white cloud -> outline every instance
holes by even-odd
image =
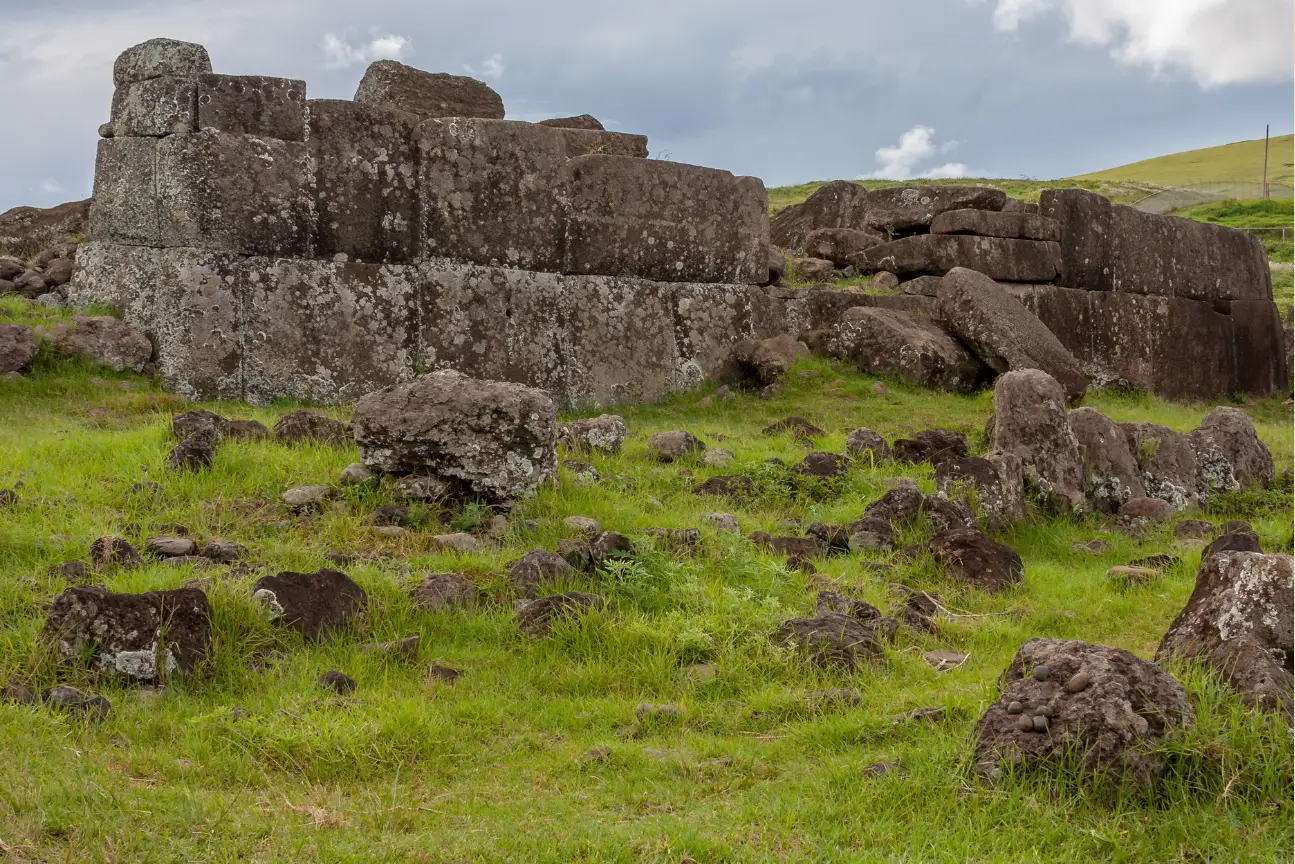
[[[379,33],[376,29],[371,32],[371,37],[368,41],[353,45],[331,32],[325,34],[322,44],[326,67],[332,69],[340,69],[381,59],[402,60],[412,51],[412,43],[405,37],[389,33]]]
[[[903,133],[896,145],[879,148],[875,153],[878,168],[872,173],[859,179],[876,179],[899,180],[918,178],[937,179],[964,177],[970,173],[965,163],[948,162],[924,169],[918,167],[939,155],[949,152],[957,147],[956,140],[936,144],[934,128],[918,125]]]
[[[498,81],[503,77],[505,69],[502,54],[496,53],[485,59],[479,67],[466,64],[462,67],[468,75],[494,81]]]
[[[1295,50],[1295,5],[1288,0],[995,0],[993,23],[999,31],[1016,31],[1025,22],[1054,10],[1066,18],[1072,39],[1083,46],[1106,47],[1117,61],[1129,65],[1149,67],[1158,75],[1183,70],[1205,88],[1232,84],[1283,81],[1292,79],[1292,54]]]
[[[43,192],[49,194],[56,194],[63,191],[62,184],[52,178],[45,178],[40,183],[38,188]]]

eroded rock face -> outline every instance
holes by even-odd
[[[978,721],[975,732],[977,772],[990,780],[998,777],[1005,765],[1061,764],[1073,754],[1081,770],[1128,778],[1143,784],[1155,779],[1163,768],[1163,757],[1151,750],[1174,730],[1192,726],[1195,715],[1183,685],[1154,665],[1126,651],[1077,641],[1034,639],[1024,644],[1004,674],[1002,695]]]
[[[604,414],[597,417],[563,423],[558,425],[558,442],[575,451],[585,452],[594,451],[610,455],[614,455],[620,452],[624,440],[628,434],[628,428],[622,416],[610,414]]]
[[[425,72],[392,60],[378,60],[368,67],[356,91],[354,102],[400,110],[422,118],[469,117],[503,120],[505,113],[502,98],[483,82],[464,76]]]
[[[410,383],[391,386],[367,395],[356,404],[351,427],[364,464],[390,474],[419,474],[442,478],[490,501],[510,501],[530,494],[542,483],[556,479],[556,409],[546,393],[523,385],[475,379],[447,370],[421,376]]]
[[[1095,510],[1107,513],[1116,512],[1129,499],[1145,496],[1145,489],[1137,462],[1129,448],[1128,438],[1118,425],[1095,409],[1083,406],[1070,412],[1069,422],[1079,446],[1083,469],[1085,495]]]
[[[1231,492],[1250,486],[1266,486],[1271,482],[1275,472],[1274,460],[1268,448],[1259,438],[1248,416],[1238,408],[1220,406],[1213,409],[1196,429],[1187,436],[1209,489]]]
[[[976,527],[958,527],[940,532],[930,542],[929,549],[942,566],[945,575],[957,581],[993,591],[1002,590],[1024,579],[1024,568],[1022,560],[1014,550],[991,539]]]
[[[271,620],[298,631],[307,641],[318,641],[333,632],[344,628],[353,616],[361,613],[367,601],[366,592],[342,572],[327,568],[311,573],[283,572],[277,575],[261,577],[253,586],[253,600],[266,610]]]
[[[828,350],[833,356],[853,362],[861,371],[894,376],[916,385],[956,391],[968,391],[979,385],[986,374],[983,365],[967,348],[928,320],[904,312],[881,308],[856,307],[847,311],[828,337]]]
[[[606,600],[599,595],[579,592],[569,592],[561,594],[552,595],[520,603],[516,612],[519,627],[524,634],[533,638],[540,638],[549,635],[555,625],[561,622],[576,619],[592,610],[600,610],[606,607]]]
[[[823,185],[802,203],[787,207],[775,214],[770,223],[770,242],[786,249],[803,249],[807,238],[812,231],[819,228],[862,228],[866,217],[869,193],[862,185],[848,181],[833,181]]]
[[[783,378],[798,359],[809,356],[809,350],[803,343],[785,333],[765,340],[744,340],[734,347],[734,360],[742,376],[751,379],[757,386],[764,387],[777,383]]]
[[[774,635],[774,641],[792,646],[804,654],[816,665],[828,668],[853,669],[861,664],[884,654],[884,648],[877,627],[872,626],[851,615],[828,612],[811,617],[789,619]]]
[[[1281,708],[1291,711],[1295,648],[1292,637],[1292,627],[1295,584],[1292,579],[1292,557],[1284,555],[1241,551],[1222,551],[1204,557],[1191,598],[1169,628],[1157,652],[1157,661],[1172,656],[1201,662],[1215,670],[1249,703],[1270,710]]]
[[[836,268],[844,268],[850,264],[850,258],[857,253],[887,241],[887,236],[880,232],[850,228],[817,228],[808,234],[804,242],[804,249],[810,258],[830,261]]]
[[[175,673],[189,674],[207,651],[210,641],[210,608],[205,593],[195,587],[140,594],[116,594],[99,587],[74,587],[55,598],[41,636],[53,645],[64,662],[88,657],[93,668],[103,673],[144,681],[162,680]]]
[[[984,187],[958,186],[924,186],[896,187],[874,190],[869,193],[866,224],[869,228],[881,231],[902,232],[931,227],[933,221],[939,214],[955,210],[971,209],[975,210],[1002,211],[1008,197],[1000,190]]]
[[[0,324],[0,374],[6,374],[20,371],[26,368],[34,358],[39,347],[39,340],[29,326],[15,324]]]
[[[968,491],[974,491],[974,498],[991,530],[1000,530],[1025,517],[1026,507],[1023,470],[1020,459],[1012,454],[993,452],[987,456],[942,460],[936,466],[936,487],[940,494],[950,498],[959,498]]]
[[[1193,448],[1187,436],[1167,427],[1150,423],[1119,423],[1129,443],[1130,450],[1142,473],[1143,483],[1147,495],[1170,503],[1177,510],[1183,510],[1193,506],[1204,507],[1208,505],[1208,489]]]
[[[992,444],[997,451],[1014,455],[1020,459],[1026,478],[1049,507],[1060,510],[1082,510],[1086,507],[1081,457],[1078,442],[1070,426],[1065,408],[1065,396],[1060,384],[1040,370],[1018,370],[1001,375],[994,388],[995,411]]]

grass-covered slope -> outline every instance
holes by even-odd
[[[465,555],[432,552],[431,535],[478,524],[484,513],[471,507],[399,538],[378,534],[367,518],[391,493],[350,491],[315,517],[294,517],[277,500],[287,486],[334,481],[355,449],[227,441],[208,472],[181,476],[165,470],[169,413],[185,406],[149,382],[41,357],[31,377],[0,381],[0,486],[17,489],[18,502],[0,510],[0,682],[16,676],[39,688],[57,680],[37,637],[50,600],[68,584],[54,571],[104,533],[125,533],[135,542],[182,524],[197,538],[237,540],[252,550],[248,564],[203,570],[160,563],[94,577],[116,591],[160,590],[203,579],[215,610],[214,660],[194,679],[155,692],[69,671],[59,679],[108,695],[115,708],[101,724],[0,702],[0,851],[14,861],[1003,861],[1278,861],[1290,855],[1292,752],[1285,721],[1252,712],[1198,671],[1180,671],[1197,706],[1197,727],[1167,744],[1168,773],[1151,792],[1090,790],[1074,775],[1019,776],[985,787],[968,770],[971,730],[1016,649],[1031,636],[1077,638],[1125,648],[1147,658],[1191,591],[1199,554],[1162,526],[1131,538],[1102,518],[1082,522],[1036,517],[998,538],[1023,554],[1027,574],[1021,588],[997,597],[944,582],[929,559],[899,564],[884,577],[864,568],[860,553],[818,560],[819,578],[793,571],[740,536],[716,533],[700,517],[717,508],[737,513],[744,532],[854,518],[900,474],[932,490],[930,467],[856,465],[842,485],[785,487],[768,457],[798,461],[806,447],[759,432],[768,422],[798,413],[828,431],[817,447],[842,453],[846,430],[865,424],[892,438],[932,425],[960,429],[978,442],[992,399],[935,394],[872,379],[843,367],[809,360],[794,368],[782,396],[724,401],[699,392],[623,412],[632,433],[621,456],[592,458],[604,481],[545,490],[516,509],[502,544]],[[938,638],[904,629],[881,663],[852,675],[818,672],[772,646],[767,636],[787,617],[810,612],[819,586],[838,585],[890,609],[889,581],[939,592],[950,611]],[[641,541],[635,560],[567,586],[606,594],[611,610],[536,643],[517,632],[502,571],[528,549],[553,548],[571,514],[590,516]],[[248,589],[260,573],[326,567],[330,550],[361,556],[348,571],[370,594],[364,622],[330,644],[309,645],[266,624],[251,605]],[[691,483],[718,470],[653,462],[645,449],[649,434],[683,427],[737,455],[737,469],[757,477],[761,494],[742,506],[693,495]],[[1208,519],[1249,518],[1270,551],[1292,551],[1290,491],[1222,497]],[[422,614],[410,607],[408,588],[431,572],[469,573],[495,602],[477,612]],[[1095,392],[1087,401],[1119,420],[1153,420],[1184,431],[1196,425],[1209,406],[1172,406],[1145,396]],[[1290,411],[1275,399],[1246,406],[1282,470],[1293,463]],[[1108,567],[1164,551],[1181,557],[1155,583],[1128,589],[1106,577]],[[653,547],[642,533],[651,527],[701,527],[705,541],[694,558]],[[422,635],[417,663],[363,654],[363,643]],[[811,708],[807,690],[857,687],[860,705]],[[314,683],[328,669],[344,670],[360,684],[352,698],[338,698]],[[961,668],[938,674],[921,656],[938,647],[969,654]],[[635,709],[643,702],[675,704],[683,716],[639,724]],[[270,424],[290,407],[209,406]],[[901,720],[905,710],[943,706],[944,720]],[[452,687],[428,673],[434,660],[463,672]],[[1102,554],[1074,552],[1071,543],[1098,538],[1112,545]],[[863,766],[896,760],[905,770],[871,778]],[[126,490],[151,479],[162,491],[142,498]],[[901,538],[911,544],[931,536],[926,524]]]
[[[1242,180],[1259,184],[1263,178],[1264,138],[1165,155],[1113,168],[1081,175],[1072,179],[1102,182],[1138,182],[1169,186],[1181,186],[1204,182]],[[1295,135],[1273,136],[1269,142],[1268,179],[1270,183],[1292,184],[1295,173]]]
[[[1107,182],[1071,179],[1055,180],[1032,180],[989,178],[962,178],[956,179],[893,181],[854,181],[869,189],[885,188],[903,185],[961,185],[984,186],[1001,189],[1009,196],[1027,201],[1037,202],[1042,191],[1051,188],[1083,188],[1100,193],[1116,203],[1130,203],[1156,191],[1156,187],[1133,182]],[[771,215],[790,205],[801,202],[828,181],[816,181],[792,186],[774,187],[767,190]]]

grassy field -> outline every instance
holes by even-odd
[[[967,763],[972,728],[1015,650],[1031,636],[1082,638],[1149,656],[1190,593],[1200,552],[1174,540],[1170,526],[1128,537],[1107,520],[1031,519],[999,537],[1024,555],[1027,578],[1017,590],[996,597],[942,581],[930,559],[901,563],[881,577],[857,553],[821,559],[813,579],[737,537],[705,527],[704,511],[732,509],[746,532],[854,518],[900,474],[932,490],[930,467],[856,465],[841,486],[794,485],[765,458],[800,459],[806,447],[759,433],[768,422],[799,413],[828,431],[816,446],[841,453],[846,431],[864,424],[892,437],[933,425],[963,430],[979,445],[991,397],[941,395],[871,378],[841,366],[810,360],[797,365],[782,396],[709,401],[706,390],[623,411],[632,433],[621,456],[593,458],[603,482],[547,489],[514,510],[503,541],[466,555],[432,552],[431,535],[478,524],[484,512],[470,507],[398,538],[377,533],[368,515],[394,499],[387,490],[349,491],[315,517],[294,517],[278,503],[285,487],[333,481],[357,453],[351,448],[227,441],[210,471],[182,476],[166,471],[169,413],[189,407],[142,377],[114,375],[41,355],[32,376],[0,382],[0,486],[17,489],[18,501],[0,511],[0,682],[15,676],[38,688],[62,680],[108,695],[115,708],[101,723],[0,702],[0,857],[15,861],[780,861],[1187,862],[1288,860],[1293,817],[1291,736],[1285,721],[1249,711],[1198,670],[1178,670],[1197,706],[1196,728],[1164,744],[1169,769],[1154,790],[1092,789],[1067,772],[1011,777],[989,787],[974,780]],[[238,540],[252,550],[248,564],[204,570],[158,563],[97,576],[119,592],[171,588],[201,578],[214,606],[215,659],[194,678],[155,691],[55,669],[37,639],[50,600],[68,584],[54,569],[103,534],[121,532],[137,543],[177,523],[197,538]],[[903,629],[882,662],[851,675],[819,672],[772,646],[768,635],[787,617],[810,612],[818,586],[841,585],[885,609],[894,605],[888,581],[936,591],[958,616],[942,618],[938,637]],[[573,513],[637,538],[633,560],[567,585],[607,595],[611,611],[532,642],[514,626],[503,570],[526,550],[553,547]],[[250,585],[261,573],[326,567],[329,551],[360,556],[346,571],[370,593],[364,621],[330,644],[309,645],[266,624],[250,603]],[[1217,498],[1208,519],[1249,518],[1269,550],[1292,552],[1291,501],[1288,490]],[[470,573],[494,603],[474,612],[422,614],[410,606],[408,588],[430,572]],[[684,427],[737,455],[734,469],[660,464],[647,456],[649,434]],[[1119,420],[1153,420],[1186,431],[1210,406],[1168,404],[1145,396],[1096,391],[1085,400]],[[1245,405],[1281,469],[1292,467],[1291,412],[1277,398]],[[694,479],[737,470],[756,476],[760,494],[740,507],[691,494]],[[1130,590],[1106,578],[1108,567],[1167,550],[1182,558],[1155,582]],[[650,527],[701,527],[704,546],[691,558],[656,548],[643,534]],[[419,634],[423,642],[417,663],[362,653],[361,644]],[[827,687],[857,687],[859,706],[812,707],[806,692]],[[314,682],[327,669],[341,669],[359,682],[353,697],[335,697]],[[938,674],[921,656],[938,647],[969,653],[962,667]],[[292,407],[206,406],[269,424]],[[680,717],[638,722],[640,703],[677,705]],[[0,317],[28,321],[33,306],[4,297]],[[435,660],[463,672],[452,687],[428,673]],[[1102,538],[1112,546],[1100,554],[1074,552],[1072,542]],[[937,705],[944,720],[903,720],[903,712]],[[897,761],[904,771],[870,777],[867,764]],[[163,488],[145,499],[126,491],[146,479]],[[930,537],[929,524],[906,531],[905,544]]]
[[[1001,189],[1012,197],[1027,201],[1037,202],[1041,191],[1052,188],[1083,188],[1100,193],[1116,203],[1132,203],[1158,190],[1155,186],[1134,182],[1109,182],[1068,179],[1043,181],[1039,180],[984,178],[961,178],[938,180],[887,181],[854,181],[869,189],[886,188],[903,185],[960,185],[985,186]],[[768,188],[769,207],[771,215],[792,204],[800,203],[827,181],[816,181],[792,186]]]
[[[1105,170],[1080,175],[1071,179],[1101,182],[1138,182],[1169,186],[1181,186],[1204,182],[1229,180],[1248,181],[1259,185],[1263,176],[1264,138],[1171,154]],[[1285,135],[1271,138],[1269,145],[1268,178],[1270,183],[1292,184],[1295,180],[1295,136]]]

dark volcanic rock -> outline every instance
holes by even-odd
[[[1020,370],[1003,374],[994,385],[994,425],[991,443],[995,450],[1017,456],[1021,461],[1026,478],[1035,491],[1050,508],[1060,511],[1085,510],[1083,466],[1078,443],[1066,414],[1064,393],[1060,385],[1044,372],[1037,370]]]
[[[253,600],[265,606],[272,620],[296,630],[308,641],[317,641],[333,631],[343,629],[354,615],[362,613],[367,600],[366,592],[342,572],[326,568],[312,573],[282,572],[277,575],[261,577],[253,586]]]
[[[54,600],[42,632],[42,639],[55,646],[61,661],[68,662],[88,658],[91,666],[101,672],[146,681],[162,680],[176,672],[189,674],[207,651],[211,639],[210,608],[205,593],[195,587],[140,594],[117,594],[98,587],[75,587],[65,591]]]
[[[320,675],[317,681],[321,687],[343,696],[352,694],[357,688],[356,680],[339,671],[331,670]]]
[[[258,421],[241,419],[229,421],[228,437],[233,440],[262,440],[270,437],[270,431],[265,425]]]
[[[935,496],[925,496],[923,504],[923,512],[936,527],[936,531],[945,531],[957,528],[979,529],[975,515],[967,503],[960,500],[952,500]]]
[[[804,249],[810,258],[830,261],[836,269],[849,266],[851,257],[864,250],[887,242],[888,238],[881,232],[848,228],[817,228],[809,233],[804,240]]]
[[[930,462],[936,464],[947,459],[957,459],[966,457],[968,450],[968,442],[964,434],[951,430],[939,429],[930,429],[917,432],[911,438],[895,440],[892,451],[897,461],[912,463]]]
[[[835,454],[822,452],[812,452],[806,456],[802,462],[793,468],[795,472],[804,476],[830,480],[841,478],[849,472],[850,461],[847,457]]]
[[[171,450],[167,460],[167,466],[174,470],[197,471],[209,468],[214,458],[214,446],[211,440],[201,437],[185,438]]]
[[[127,567],[133,567],[141,565],[141,558],[138,551],[127,541],[123,538],[109,535],[101,537],[94,541],[90,548],[90,558],[93,566],[97,569],[102,569],[110,566]]]
[[[1001,590],[1023,580],[1024,570],[1022,559],[1013,549],[992,540],[977,528],[955,528],[938,533],[930,543],[930,550],[942,566],[945,575],[958,581],[989,590]]]
[[[312,442],[335,445],[341,445],[347,442],[350,437],[345,423],[308,410],[303,409],[289,413],[276,422],[273,429],[273,435],[278,440],[291,443]]]
[[[598,595],[578,592],[569,592],[522,602],[517,609],[516,615],[519,627],[524,634],[533,638],[540,638],[548,635],[556,624],[562,621],[578,618],[590,610],[600,610],[605,608],[606,602],[604,598]]]
[[[963,267],[982,273],[994,281],[1037,283],[1051,282],[1057,275],[1061,258],[1060,244],[1053,242],[941,234],[923,234],[903,238],[867,249],[852,256],[851,263],[861,272],[888,271],[902,278],[924,275],[943,276],[955,268]]]
[[[39,347],[39,340],[30,327],[18,324],[0,324],[0,374],[8,374],[26,369],[34,358]]]
[[[891,460],[891,447],[884,437],[868,428],[859,428],[850,432],[846,439],[846,448],[851,456],[870,460],[875,463],[883,463]]]
[[[563,445],[576,452],[596,452],[612,455],[618,454],[629,431],[621,415],[605,414],[598,417],[562,423],[558,427],[558,443]]]
[[[809,439],[823,437],[826,433],[821,429],[802,417],[792,416],[769,425],[762,430],[765,436],[775,436],[786,434],[796,438]]]
[[[1224,552],[1243,552],[1262,553],[1261,543],[1258,534],[1249,528],[1236,528],[1232,530],[1227,530],[1215,539],[1202,550],[1201,560],[1203,561],[1213,555]]]
[[[62,356],[78,356],[90,363],[104,366],[119,372],[124,371],[142,372],[154,353],[152,344],[144,333],[116,318],[108,316],[77,316],[71,325],[60,325],[51,329],[49,338]]]
[[[411,598],[417,608],[426,611],[439,611],[463,609],[475,605],[478,601],[478,593],[472,580],[466,575],[448,573],[431,575],[422,580],[411,592]]]
[[[1191,598],[1169,628],[1158,649],[1156,659],[1174,656],[1202,662],[1219,673],[1247,702],[1269,710],[1283,709],[1289,713],[1295,703],[1292,699],[1295,648],[1292,637],[1295,597],[1291,557],[1286,555],[1226,551],[1204,557]]]
[[[111,702],[104,696],[86,694],[76,688],[66,685],[58,685],[46,691],[44,695],[45,703],[53,709],[86,715],[98,719],[105,718],[111,709]]]
[[[866,225],[875,230],[899,233],[930,227],[937,216],[948,211],[970,209],[975,210],[1002,211],[1008,197],[1002,191],[986,187],[921,185],[873,190],[868,194]]]
[[[603,124],[596,118],[588,114],[583,114],[569,117],[553,118],[539,121],[539,125],[561,128],[596,130],[600,131],[604,130]]]
[[[849,670],[868,660],[881,657],[885,652],[877,629],[849,615],[828,613],[806,618],[793,618],[784,623],[774,635],[775,642],[791,645],[807,655],[811,662],[823,667]]]
[[[536,550],[527,553],[510,567],[508,573],[510,582],[515,589],[527,597],[535,598],[542,589],[548,588],[558,581],[571,578],[574,574],[572,566],[561,556],[556,553],[543,550]]]
[[[814,536],[797,537],[793,536],[773,536],[763,532],[755,532],[749,537],[753,542],[762,547],[791,558],[809,559],[821,556],[825,552],[827,547],[824,541]]]
[[[864,372],[894,376],[915,385],[957,391],[968,391],[978,386],[985,379],[985,367],[968,349],[927,318],[894,309],[866,307],[856,307],[848,310],[829,332],[824,343],[825,352],[834,357],[851,362]]]
[[[1240,409],[1220,406],[1213,409],[1196,429],[1187,435],[1209,488],[1224,491],[1236,491],[1244,487],[1264,487],[1271,483],[1275,471],[1274,460],[1268,448],[1259,438],[1248,416]]]
[[[998,212],[968,209],[945,211],[932,220],[930,230],[931,234],[967,234],[990,237],[1061,242],[1060,224],[1055,220],[1040,214],[1017,210]]]
[[[173,436],[182,441],[194,438],[201,438],[217,445],[229,434],[230,422],[225,418],[209,410],[199,409],[173,415],[171,420]]]
[[[1025,517],[1024,475],[1019,458],[1010,454],[994,452],[985,457],[941,460],[936,466],[936,488],[941,494],[953,498],[968,490],[974,491],[974,497],[991,529],[999,530]]]
[[[865,509],[866,516],[877,518],[899,525],[909,525],[920,517],[925,497],[916,486],[904,485],[890,490],[880,498],[870,503]]]
[[[392,60],[378,60],[367,68],[354,96],[357,103],[399,110],[422,118],[461,117],[503,120],[505,113],[502,98],[485,83],[468,77],[426,72]]]
[[[706,445],[699,439],[687,431],[677,430],[656,433],[648,440],[648,447],[659,460],[667,463],[697,455],[705,451]]]
[[[762,340],[751,339],[740,342],[733,349],[734,360],[742,377],[751,380],[758,388],[778,383],[798,359],[809,355],[808,348],[801,342],[785,333],[771,338]]]
[[[722,496],[737,498],[753,495],[755,491],[755,486],[752,479],[744,475],[722,475],[709,478],[695,485],[693,489],[695,494]]]
[[[866,219],[869,193],[862,185],[848,181],[832,181],[820,187],[802,203],[787,207],[775,214],[770,221],[770,241],[783,249],[803,249],[807,238],[812,231],[819,228],[862,228]]]
[[[1128,500],[1146,495],[1137,461],[1129,447],[1128,438],[1119,426],[1095,409],[1084,406],[1069,413],[1069,422],[1078,444],[1082,463],[1085,495],[1096,511],[1108,513],[1116,512]]]
[[[1178,511],[1194,506],[1204,507],[1208,505],[1208,488],[1189,438],[1167,427],[1149,423],[1119,423],[1129,442],[1130,450],[1142,473],[1143,484],[1147,495],[1170,503]]]
[[[1122,776],[1144,784],[1155,779],[1163,768],[1163,756],[1155,747],[1176,728],[1191,727],[1195,715],[1183,686],[1153,664],[1139,659],[1127,651],[1075,641],[1036,638],[1024,644],[1004,674],[1002,695],[978,721],[975,732],[977,772],[988,779],[997,778],[1005,765],[1063,764],[1073,757],[1083,771]],[[1068,686],[1078,676],[1085,676],[1088,683],[1080,689]],[[1024,731],[1022,717],[1044,720]],[[1008,711],[1014,702],[1023,707],[1019,713]],[[1036,676],[1043,666],[1048,670],[1047,676]]]

